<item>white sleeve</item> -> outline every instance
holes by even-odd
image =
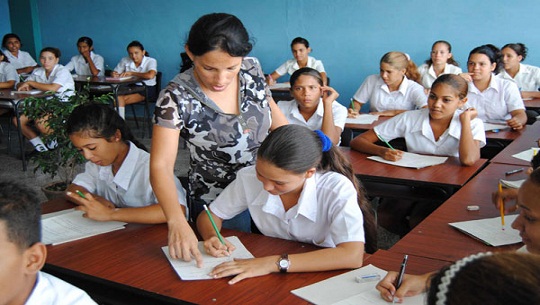
[[[387,141],[390,141],[397,138],[405,137],[406,130],[407,124],[407,117],[411,111],[406,111],[384,122],[377,126],[373,129],[375,133],[381,136]]]
[[[72,57],[70,61],[64,66],[67,70],[71,72],[72,71],[75,69],[75,57]]]
[[[146,72],[153,70],[157,72],[157,60],[149,57],[148,59],[149,59],[147,67]]]
[[[376,80],[377,75],[371,75],[366,78],[362,84],[356,92],[353,97],[354,99],[355,100],[363,104],[369,102],[373,91],[377,83]]]
[[[329,230],[333,240],[336,245],[346,242],[365,242],[364,222],[362,212],[358,204],[356,190],[350,181],[341,181],[343,182],[333,188],[339,195],[337,196],[333,196],[332,202],[328,202],[330,209],[330,215],[331,221]]]
[[[289,61],[287,61],[280,66],[274,71],[281,76],[287,74],[288,69],[289,65]]]
[[[414,104],[416,109],[419,109],[427,105],[427,96],[424,91],[424,87],[420,85],[413,81],[411,81],[410,86],[411,86],[410,90],[411,90],[409,98],[412,103],[413,104]]]
[[[5,67],[6,77],[6,81],[14,80],[16,85],[19,81],[19,76],[15,68],[12,64],[8,63],[6,63]]]
[[[118,73],[122,73],[125,72],[125,67],[127,63],[126,59],[125,57],[121,59],[114,69],[114,71]]]
[[[520,109],[524,110],[525,108],[518,86],[513,82],[505,80],[503,80],[504,82],[504,96],[505,102],[507,106],[508,112],[511,112],[515,110],[520,110]]]
[[[472,135],[474,140],[476,140],[480,142],[480,148],[484,147],[486,144],[486,139],[484,127],[482,120],[478,118],[474,118],[476,119],[471,120],[471,129]]]
[[[324,66],[321,60],[316,60],[313,68],[314,69],[321,73],[326,73],[325,68],[324,70]]]
[[[332,106],[333,113],[334,125],[338,127],[343,131],[345,123],[347,118],[348,112],[347,108],[340,104],[336,101],[333,102],[333,108]]]
[[[105,72],[104,63],[104,59],[102,56],[95,54],[95,58],[93,60],[95,67],[100,71],[98,74],[99,76],[103,76]]]
[[[85,171],[77,175],[72,182],[72,183],[80,186],[86,188],[90,193],[95,194],[97,187],[97,182],[99,175],[99,167],[91,162],[87,161],[85,165]],[[96,195],[102,195],[101,193]]]
[[[248,203],[245,194],[245,188],[252,184],[244,176],[247,168],[242,168],[237,174],[237,178],[226,187],[210,205],[210,209],[215,215],[224,220],[230,219],[248,209]]]

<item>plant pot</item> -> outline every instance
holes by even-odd
[[[51,200],[57,198],[64,197],[67,186],[64,182],[58,181],[53,181],[41,187],[42,192],[43,192],[48,200]]]

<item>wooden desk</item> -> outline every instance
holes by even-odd
[[[531,148],[532,147],[538,147],[538,139],[540,139],[540,122],[537,122],[532,125],[528,125],[522,133],[520,137],[515,140],[493,158],[491,162],[495,163],[512,164],[526,166],[530,166],[530,161],[521,160],[511,156],[515,154]]]
[[[113,93],[115,100],[115,105],[118,109],[118,91],[121,86],[124,86],[137,83],[142,83],[145,91],[145,97],[146,95],[146,86],[145,86],[142,78],[136,77],[131,77],[126,79],[118,80],[111,79],[110,77],[102,76],[78,75],[73,77],[75,83],[82,86],[86,85],[103,86],[108,86]],[[95,92],[103,93],[108,91],[95,90]]]
[[[523,101],[526,108],[526,109],[531,110],[540,110],[540,99],[536,98],[535,99],[527,100],[525,100]]]
[[[403,258],[404,254],[386,250],[378,250],[377,252],[364,260],[364,265],[371,264],[387,271],[399,271]],[[441,269],[449,264],[449,262],[412,255],[409,254],[406,271],[407,274],[423,274]]]
[[[451,227],[447,223],[454,222],[490,218],[500,216],[499,212],[491,202],[491,193],[497,190],[498,180],[502,178],[514,180],[524,179],[526,174],[522,172],[506,177],[503,173],[520,167],[515,165],[497,164],[490,164],[409,233],[392,247],[390,251],[452,262],[473,253],[489,251],[505,251],[518,249],[522,244],[495,247],[489,246]],[[469,211],[465,208],[469,205],[478,205],[481,209],[477,211]]]
[[[151,299],[150,304],[181,304],[181,300],[198,304],[309,304],[289,292],[290,291],[350,270],[337,271],[283,274],[276,273],[256,278],[248,279],[231,286],[226,283],[230,278],[214,280],[182,281],[174,271],[160,248],[167,245],[167,225],[142,225],[128,224],[125,229],[55,246],[47,246],[48,253],[46,270],[63,278],[71,279],[84,284],[90,283],[102,290],[115,290],[114,294],[118,294],[118,290],[140,296],[136,304],[147,304],[142,301],[143,297]],[[256,257],[274,254],[307,252],[316,249],[315,246],[253,234],[223,230],[223,236],[237,235],[249,251]],[[63,200],[57,200],[44,204],[43,213],[64,209],[71,206]]]

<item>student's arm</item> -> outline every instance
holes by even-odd
[[[278,78],[279,78],[282,76],[275,71],[274,72],[270,74],[266,77],[267,83],[268,85],[272,85],[276,83]]]
[[[408,110],[385,110],[387,111],[375,112],[371,112],[370,114],[382,116],[385,116],[392,117],[404,112]]]
[[[268,96],[267,99],[270,107],[272,123],[270,129],[270,130],[274,130],[279,127],[285,125],[289,123],[287,119],[280,109],[271,96]]]
[[[461,130],[461,136],[459,142],[459,157],[461,165],[470,166],[480,159],[480,146],[479,141],[475,140],[473,137],[471,126],[471,120],[477,116],[477,111],[473,108],[469,108],[460,114]]]
[[[350,145],[351,149],[355,150],[372,155],[376,155],[390,161],[396,161],[402,158],[403,151],[397,150],[393,150],[387,147],[380,146],[375,144],[379,140],[373,129],[372,129],[357,136],[351,140]]]
[[[65,198],[69,201],[78,205],[81,205],[80,201],[73,199],[77,199],[80,198],[80,195],[77,195],[77,190],[85,195],[89,193],[91,193],[84,187],[73,183],[71,184],[70,184],[66,190],[66,194]],[[104,206],[109,208],[113,208],[115,207],[114,203],[111,202],[105,198],[101,196],[95,195],[97,194],[92,194],[93,198]],[[78,196],[73,196],[68,193],[71,193]]]
[[[398,273],[394,271],[390,271],[377,285],[376,288],[380,293],[381,297],[388,302],[392,302],[395,296],[398,300],[395,301],[399,303],[403,302],[403,297],[408,297],[417,295],[427,290],[428,286],[428,282],[434,272],[424,274],[420,275],[415,275],[405,274],[402,282],[400,287],[397,292],[394,285],[398,277]]]
[[[330,138],[334,145],[337,145],[340,139],[342,130],[341,128],[335,125],[332,106],[334,101],[339,97],[339,93],[334,89],[330,87],[324,86],[322,88],[321,86],[323,105],[324,111],[322,123],[321,131]]]
[[[534,99],[540,98],[540,91],[521,91],[521,97],[524,98],[536,98]]]
[[[191,261],[193,255],[197,263],[197,266],[202,266],[202,258],[198,248],[198,240],[187,221],[183,210],[178,203],[179,199],[177,194],[174,173],[174,166],[176,159],[179,137],[179,131],[174,129],[154,125],[153,129],[150,159],[150,180],[155,194],[165,214],[169,230],[168,238],[169,252],[172,258],[180,258],[186,261]]]
[[[15,81],[13,80],[7,80],[9,81],[1,82],[0,83],[0,89],[10,89],[14,88],[15,85]]]
[[[357,100],[353,98],[351,102],[351,104],[349,104],[348,113],[348,117],[355,117],[359,114],[361,109],[364,104],[365,103],[360,102]],[[351,107],[351,106],[355,108],[354,109],[352,108]]]
[[[21,83],[20,82],[17,86],[18,89],[22,91],[28,91],[32,89],[33,88],[43,91],[50,91],[57,92],[62,86],[62,85],[54,83],[50,84],[42,83],[35,81],[31,80]]]
[[[323,85],[325,86],[329,86],[328,85],[327,75],[326,72],[320,72],[321,77],[323,81]]]
[[[32,73],[33,70],[38,67],[37,65],[35,66],[30,66],[18,69],[16,69],[17,73],[20,74],[28,74]]]
[[[506,121],[508,126],[515,130],[518,130],[523,128],[527,122],[527,116],[524,110],[523,109],[519,109],[510,112],[512,118]]]
[[[518,193],[519,189],[507,188],[503,188],[501,193],[497,191],[492,193],[492,201],[495,206],[499,211],[501,200],[504,204],[506,214],[507,213],[512,213],[518,209],[517,202]]]
[[[142,72],[126,71],[124,72],[119,75],[121,77],[129,76],[133,76],[148,80],[154,78],[156,75],[158,73],[154,70],[150,70],[146,72]]]
[[[229,256],[231,252],[235,250],[235,247],[227,240],[225,240],[226,245],[223,245],[217,236],[217,234],[214,229],[210,220],[207,213],[204,211],[199,214],[197,218],[197,229],[204,241],[204,247],[206,252],[210,255],[217,257]],[[218,230],[221,230],[223,220],[217,216],[209,210],[210,213]]]
[[[100,71],[96,66],[91,57],[91,51],[87,51],[82,54],[81,54],[85,59],[93,76],[97,76],[100,72]]]

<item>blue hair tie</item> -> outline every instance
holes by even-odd
[[[333,143],[332,142],[329,137],[324,134],[321,130],[315,130],[322,144],[322,151],[325,152],[329,151],[331,148]]]

